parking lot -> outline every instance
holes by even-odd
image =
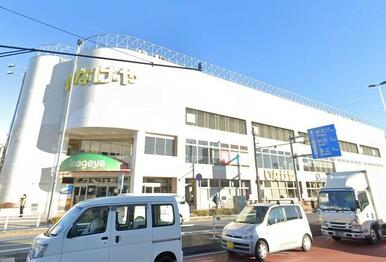
[[[311,261],[316,262],[323,262],[327,261],[331,262],[338,261],[360,262],[364,261],[368,262],[373,261],[377,261],[382,262],[386,261],[386,239],[380,241],[377,245],[373,246],[368,245],[365,241],[356,241],[346,240],[338,242],[326,237],[318,237],[314,240],[311,252],[303,252],[299,250],[287,251],[269,255],[266,260],[266,262],[276,262],[280,261],[293,262]],[[200,256],[190,257],[183,260],[187,262],[216,262],[214,261],[231,262],[252,261],[255,259],[243,256],[235,255],[229,255],[224,252],[217,253]]]

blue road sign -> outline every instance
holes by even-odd
[[[201,181],[202,179],[202,175],[199,173],[195,175],[197,176],[195,177],[196,181]]]
[[[341,156],[341,153],[338,138],[337,140],[336,130],[333,124],[325,126],[314,128],[308,130],[308,135],[310,142],[312,153],[314,159],[325,158],[332,157]]]

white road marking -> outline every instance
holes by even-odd
[[[181,226],[182,228],[187,227],[192,227],[195,225],[193,224],[182,224]]]

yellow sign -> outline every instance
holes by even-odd
[[[120,68],[116,69],[113,67],[102,67],[98,66],[92,69],[86,69],[82,68],[76,71],[74,75],[73,85],[79,85],[84,86],[88,84],[104,84],[114,82],[116,82],[122,85],[134,84],[137,78],[135,74],[131,73],[129,69]],[[66,81],[65,90],[69,91],[71,87],[72,76],[70,75]]]
[[[293,172],[294,171],[288,170],[270,169],[264,169],[264,178],[265,180],[276,181],[293,181],[295,180],[295,176]]]

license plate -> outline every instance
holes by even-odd
[[[227,241],[227,248],[230,249],[234,249],[234,243],[230,241]]]

